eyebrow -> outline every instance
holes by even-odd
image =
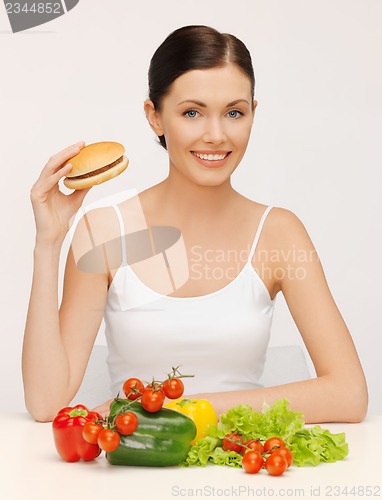
[[[186,103],[190,103],[195,104],[201,107],[206,108],[207,106],[208,105],[200,101],[191,99],[192,100],[186,100],[179,103],[178,104],[177,106],[179,106]],[[227,108],[235,105],[241,102],[244,102],[248,104],[249,106],[249,102],[245,99],[238,99],[236,100],[231,102],[227,104]]]

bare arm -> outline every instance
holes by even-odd
[[[26,407],[35,420],[46,421],[52,420],[57,410],[69,403],[79,387],[102,316],[102,303],[105,299],[107,290],[107,277],[101,274],[80,273],[77,269],[72,255],[69,251],[66,273],[63,303],[59,314],[58,301],[58,278],[59,260],[62,244],[69,227],[69,222],[80,206],[88,190],[78,191],[66,196],[58,190],[58,181],[70,171],[70,167],[62,168],[63,163],[79,152],[80,148],[70,147],[50,158],[31,191],[31,197],[36,223],[36,243],[34,253],[34,266],[31,293],[26,322],[22,356],[22,367]],[[97,311],[92,310],[91,301],[101,305]]]
[[[287,398],[292,408],[303,413],[307,423],[336,421],[359,422],[366,416],[368,400],[366,383],[359,359],[349,331],[334,301],[326,281],[322,267],[311,241],[301,221],[291,212],[281,209],[272,209],[276,212],[269,215],[268,235],[276,235],[277,240],[270,242],[272,248],[280,248],[280,255],[290,255],[286,260],[277,263],[286,271],[278,274],[284,278],[278,283],[314,364],[317,375],[315,379],[298,382],[262,389],[193,395],[208,398],[220,413],[239,403],[247,403],[260,410],[264,401],[270,404],[280,398]],[[293,252],[287,252],[293,248],[306,254],[306,261],[293,261]]]
[[[56,397],[62,392],[57,381],[56,370],[65,384],[65,375],[69,374],[66,355],[62,347],[59,330],[58,309],[58,269],[61,244],[40,246],[36,245],[34,253],[34,267],[30,299],[25,329],[22,356],[22,367],[26,408],[35,419],[43,421],[48,420],[51,411],[49,407]]]

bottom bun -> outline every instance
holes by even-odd
[[[64,184],[67,188],[76,190],[85,189],[89,188],[107,181],[119,175],[126,169],[128,165],[128,161],[127,157],[123,156],[123,160],[121,162],[107,170],[96,175],[81,179],[73,179],[67,176],[64,180]]]

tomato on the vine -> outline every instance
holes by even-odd
[[[234,451],[238,453],[240,453],[245,449],[243,446],[242,436],[240,434],[236,433],[230,433],[232,434],[227,434],[222,440],[222,446],[223,450],[228,451]]]
[[[281,447],[285,447],[285,443],[284,442],[281,438],[277,437],[270,437],[272,438],[267,439],[264,444],[264,452],[266,453],[270,452],[274,449]]]
[[[98,442],[98,437],[100,433],[103,429],[103,427],[101,423],[97,423],[93,421],[88,421],[90,422],[86,422],[84,426],[82,431],[84,440],[87,442],[91,444],[97,444]]]
[[[98,436],[98,444],[101,449],[106,452],[111,452],[117,449],[120,443],[120,435],[118,432],[111,429],[103,429]]]
[[[275,452],[269,455],[265,462],[265,467],[267,471],[270,475],[276,476],[280,476],[281,475],[286,471],[287,467],[288,467],[286,458],[280,454],[278,454]]]
[[[155,412],[159,411],[162,407],[165,399],[165,394],[161,390],[157,390],[149,386],[144,389],[141,399],[142,406],[146,411],[151,412]]]
[[[244,455],[242,461],[242,467],[244,468],[245,472],[249,473],[254,474],[259,472],[263,466],[264,462],[264,460],[261,454],[257,451],[253,450],[254,451],[247,451]]]
[[[286,460],[288,469],[293,463],[293,454],[289,448],[285,447],[281,447],[276,449],[272,452],[272,455],[275,454],[283,456]]]
[[[125,412],[127,413],[117,415],[115,420],[115,424],[117,431],[121,434],[125,435],[129,435],[133,433],[137,429],[138,425],[138,419],[137,415],[133,412]]]
[[[144,390],[144,385],[142,381],[140,379],[136,378],[130,378],[125,381],[123,386],[123,390],[127,399],[131,400],[135,400],[141,396]]]
[[[249,440],[244,442],[243,444],[245,445],[244,452],[250,451],[247,449],[249,448],[250,450],[257,451],[261,454],[264,453],[264,447],[259,439],[251,439]]]
[[[182,381],[182,380],[177,377],[173,377],[168,379],[163,382],[162,389],[166,397],[170,399],[176,399],[180,398],[183,394],[184,390],[184,385]]]

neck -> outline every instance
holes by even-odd
[[[159,201],[163,210],[169,213],[176,214],[181,218],[194,219],[213,217],[226,214],[230,210],[231,204],[239,195],[232,187],[230,179],[218,186],[208,186],[196,184],[183,176],[177,176],[169,175],[160,185],[160,192]]]

